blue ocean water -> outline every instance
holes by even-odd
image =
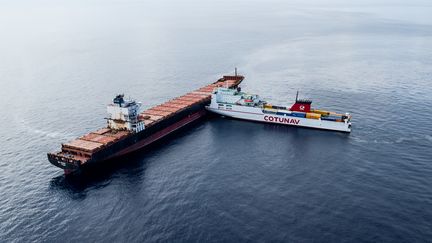
[[[430,242],[432,238],[432,36],[432,4],[427,1],[314,1],[306,3],[302,1],[131,1],[27,1],[0,1],[0,97],[1,101],[0,132],[0,242],[93,242],[98,241],[135,242]],[[150,107],[214,81],[222,75],[232,73],[235,66],[246,78],[242,85],[243,90],[257,93],[275,104],[290,105],[298,89],[302,98],[312,98],[316,107],[353,114],[353,133],[347,134],[247,122],[216,117],[210,118],[145,151],[118,160],[115,165],[78,178],[66,179],[60,170],[47,162],[46,153],[58,149],[60,144],[105,125],[105,107],[116,93],[125,93],[143,102],[144,107]]]

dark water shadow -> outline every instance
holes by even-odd
[[[51,179],[50,184],[50,189],[61,192],[74,199],[84,199],[89,190],[95,190],[103,188],[109,185],[116,176],[121,174],[133,177],[135,173],[145,173],[146,165],[145,154],[146,156],[146,151],[140,151],[136,154],[125,156],[120,159],[110,160],[94,166],[87,167],[78,173],[67,175],[60,175]]]
[[[84,199],[87,191],[102,188],[108,186],[112,180],[118,176],[125,176],[133,178],[140,178],[136,175],[144,175],[148,165],[148,158],[156,156],[170,143],[180,138],[188,136],[201,126],[207,118],[195,122],[151,144],[144,148],[119,158],[105,161],[94,165],[88,166],[83,170],[77,173],[66,175],[60,175],[51,179],[49,185],[50,189],[64,193],[75,199]]]

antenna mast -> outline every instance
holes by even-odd
[[[299,91],[297,90],[296,97],[296,101],[295,99],[296,103],[298,101],[298,97]]]

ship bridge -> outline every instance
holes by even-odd
[[[139,132],[145,129],[144,122],[138,120],[139,110],[141,104],[133,100],[125,100],[123,94],[119,94],[113,99],[113,103],[107,106],[108,119],[108,127],[115,130],[126,130],[134,132]]]

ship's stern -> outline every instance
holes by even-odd
[[[62,169],[63,169],[65,174],[69,174],[79,170],[82,162],[80,159],[77,159],[72,156],[69,156],[60,152],[56,153],[48,153],[47,156],[50,163]]]

